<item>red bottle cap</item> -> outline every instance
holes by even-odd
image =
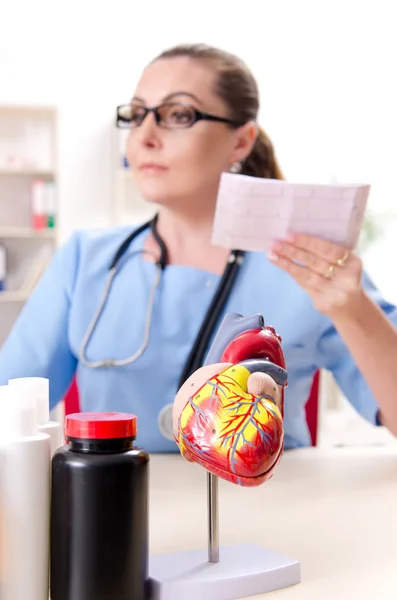
[[[137,431],[137,419],[135,415],[125,413],[111,412],[84,412],[82,413],[70,414],[65,417],[65,435],[68,438],[83,439],[108,439],[135,438]]]

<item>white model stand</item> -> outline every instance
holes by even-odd
[[[265,593],[300,583],[301,579],[299,562],[254,544],[241,544],[223,547],[219,550],[218,515],[218,478],[208,472],[207,480],[208,498],[208,554],[203,550],[172,554],[151,556],[149,564],[150,587],[149,600],[235,600]]]

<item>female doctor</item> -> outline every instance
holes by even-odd
[[[130,128],[127,156],[136,182],[143,196],[158,206],[157,218],[150,224],[134,231],[127,227],[97,233],[77,232],[61,247],[24,308],[0,354],[0,385],[15,377],[40,376],[50,378],[52,408],[62,399],[76,373],[83,411],[126,411],[138,415],[138,442],[150,452],[175,451],[169,408],[180,385],[203,361],[217,323],[227,310],[246,315],[261,313],[282,337],[289,377],[285,398],[285,448],[310,445],[304,410],[314,374],[319,367],[331,370],[342,391],[361,415],[373,424],[384,424],[397,434],[397,351],[397,309],[383,299],[362,270],[360,258],[337,245],[300,234],[276,241],[269,253],[229,251],[211,244],[212,225],[219,181],[222,171],[239,172],[257,177],[282,178],[271,144],[264,132],[257,128],[258,92],[252,74],[239,59],[220,50],[201,45],[175,47],[161,54],[144,70],[131,103],[118,108],[118,124]]]

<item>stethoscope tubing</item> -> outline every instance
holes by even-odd
[[[105,284],[105,289],[97,309],[83,338],[79,353],[79,361],[87,368],[100,368],[123,367],[133,363],[140,358],[148,347],[153,313],[153,308],[156,291],[159,286],[162,274],[167,264],[167,248],[157,230],[157,214],[151,220],[143,224],[136,229],[125,239],[117,250],[110,264]],[[149,227],[160,249],[160,256],[156,264],[156,272],[148,303],[143,340],[141,347],[132,355],[124,359],[117,360],[112,358],[95,361],[89,361],[86,356],[86,350],[101,316],[106,303],[108,299],[113,281],[117,273],[121,260],[133,241]],[[232,250],[226,267],[222,277],[185,364],[179,380],[179,388],[193,372],[202,365],[209,342],[221,315],[223,309],[229,297],[239,270],[244,260],[244,252],[240,250]]]

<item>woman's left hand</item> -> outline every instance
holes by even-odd
[[[364,295],[361,279],[362,273],[362,264],[361,259],[341,246],[309,235],[297,234],[290,234],[284,239],[273,242],[268,255],[269,260],[290,274],[303,289],[310,295],[317,310],[333,319],[353,315]],[[304,264],[295,264],[295,260]]]

